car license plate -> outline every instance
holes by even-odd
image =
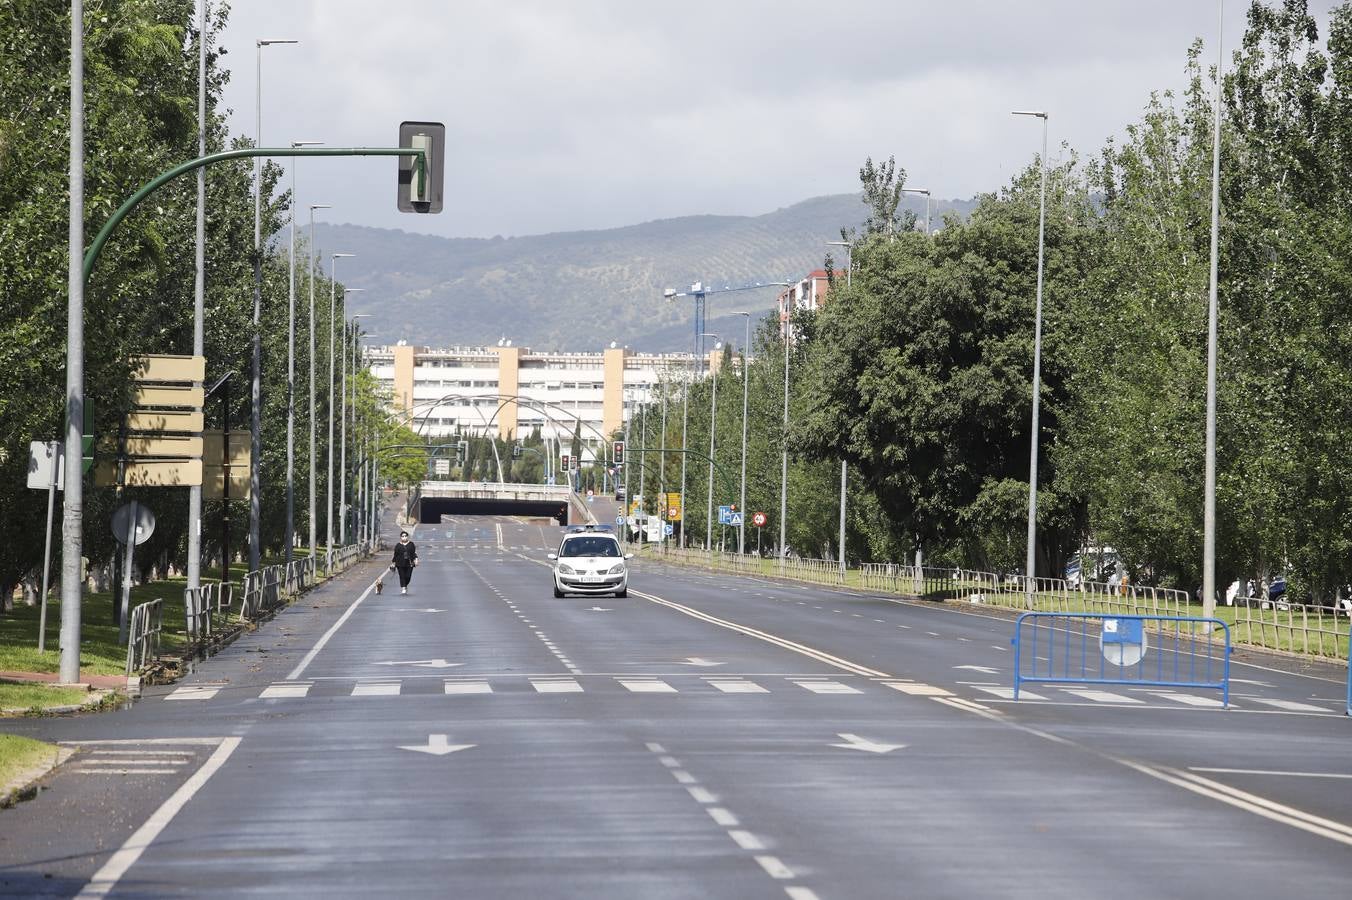
[[[582,576],[581,581],[588,584],[597,583],[601,583],[604,579],[598,575],[585,575],[587,576]]]

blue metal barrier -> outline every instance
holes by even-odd
[[[1017,700],[1023,682],[1094,684],[1220,689],[1223,703],[1228,708],[1231,644],[1229,626],[1219,619],[1082,612],[1078,613],[1026,612],[1017,618],[1014,638],[1014,674],[1013,697]],[[1352,674],[1349,681],[1349,707],[1352,714]]]

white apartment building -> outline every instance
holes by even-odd
[[[688,353],[648,354],[617,347],[595,352],[550,351],[541,353],[513,346],[432,348],[400,344],[364,348],[366,364],[395,409],[404,411],[414,429],[427,436],[445,436],[460,431],[494,430],[506,439],[528,436],[538,426],[545,437],[570,439],[580,420],[584,440],[606,439],[622,427],[638,404],[654,396],[658,384],[691,378],[693,356]],[[721,355],[712,350],[705,371],[716,371]]]

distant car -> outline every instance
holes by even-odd
[[[626,497],[626,488],[622,485],[616,485],[614,497],[616,501],[623,501]]]
[[[620,599],[627,596],[627,560],[633,556],[623,552],[618,539],[613,533],[590,529],[566,534],[562,540],[558,552],[549,554],[549,558],[555,561],[553,576],[554,582],[553,591],[556,598],[571,594],[612,594]]]

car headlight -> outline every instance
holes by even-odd
[[[618,563],[609,569],[608,574],[615,575],[624,573],[626,567],[624,563]]]
[[[573,568],[565,564],[560,563],[557,567],[557,571],[561,574],[568,575],[572,575],[576,574]]]

